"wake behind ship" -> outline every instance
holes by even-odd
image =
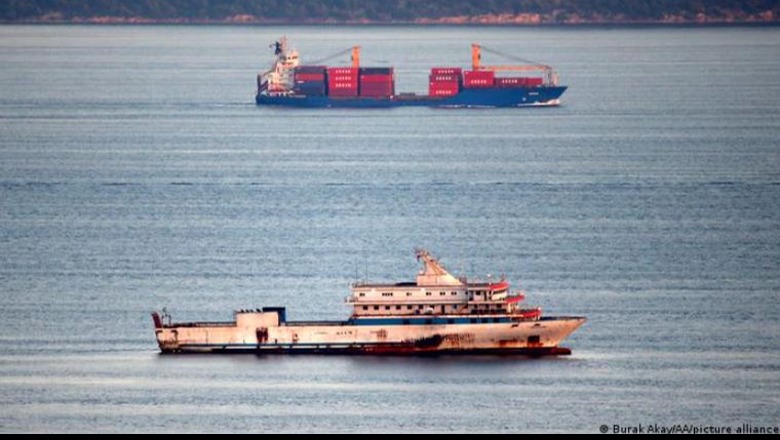
[[[326,354],[485,354],[568,355],[570,351],[559,344],[586,321],[585,317],[543,317],[541,308],[523,308],[524,294],[510,291],[510,284],[504,279],[494,282],[475,282],[453,276],[426,250],[417,250],[416,255],[424,264],[415,281],[390,284],[355,283],[347,302],[352,308],[352,315],[345,321],[309,322],[287,321],[286,308],[276,307],[236,311],[232,322],[207,322],[173,323],[167,313],[152,313],[157,341],[162,353],[245,353],[292,354],[303,353]]]
[[[476,44],[472,45],[472,70],[465,70],[460,67],[435,67],[430,70],[428,95],[397,93],[395,89],[395,70],[391,67],[360,67],[360,47],[353,47],[351,51],[352,65],[348,67],[330,67],[323,65],[302,65],[299,52],[288,48],[286,38],[282,39],[274,44],[275,59],[270,70],[258,75],[256,101],[258,105],[316,108],[382,108],[408,106],[466,108],[495,107],[557,106],[567,87],[558,85],[558,75],[552,67],[534,63],[518,65],[484,65],[481,60],[483,51],[505,55]]]

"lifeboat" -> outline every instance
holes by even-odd
[[[534,309],[519,310],[514,314],[522,319],[532,320],[536,320],[540,318],[542,314],[542,308],[538,308]]]
[[[522,293],[518,292],[515,296],[507,297],[505,301],[507,303],[505,304],[515,305],[525,300],[525,295]]]
[[[500,282],[488,285],[491,292],[496,293],[502,292],[507,290],[511,287],[510,286],[509,282],[505,281],[500,281]]]

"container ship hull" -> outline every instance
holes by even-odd
[[[551,67],[543,64],[509,65],[485,65],[481,62],[483,46],[472,44],[472,65],[470,70],[455,66],[445,67],[434,67],[430,69],[427,93],[400,93],[396,91],[395,67],[361,67],[360,62],[360,46],[352,47],[352,66],[303,65],[298,51],[288,48],[286,39],[282,38],[273,45],[275,57],[271,69],[258,75],[255,102],[261,106],[312,108],[386,108],[416,106],[421,107],[466,108],[507,108],[545,106],[557,106],[567,87],[559,85],[557,72]]]
[[[157,325],[156,331],[157,341],[162,353],[234,353],[279,354],[419,355],[424,354],[493,354],[538,356],[571,354],[569,349],[558,347],[561,342],[584,323],[585,319],[580,317],[566,317],[544,318],[537,321],[492,323],[494,318],[454,318],[441,317],[404,320],[395,318],[313,323],[279,322],[275,312],[240,314],[235,323]]]
[[[556,106],[560,104],[560,98],[567,89],[563,85],[552,87],[533,87],[506,89],[464,89],[454,96],[442,97],[407,95],[402,95],[386,97],[353,97],[307,96],[294,95],[284,96],[273,96],[259,93],[256,97],[256,104],[263,106],[278,106],[308,108],[387,108],[411,106],[449,108],[482,108],[511,107]]]

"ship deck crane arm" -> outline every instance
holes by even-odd
[[[358,68],[360,64],[360,56],[361,46],[353,46],[330,55],[326,57],[312,62],[311,64],[316,65],[322,64],[333,59],[335,59],[347,54],[351,54],[351,62],[353,68]]]
[[[478,44],[472,44],[472,66],[473,70],[503,71],[540,72],[544,74],[546,82],[553,85],[557,85],[558,79],[554,69],[550,66],[535,62],[487,48]],[[482,51],[490,53],[523,63],[520,65],[482,65]]]

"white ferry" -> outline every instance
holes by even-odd
[[[416,254],[423,267],[414,281],[391,284],[354,283],[347,301],[353,311],[351,317],[345,321],[311,322],[287,321],[286,308],[276,307],[236,311],[234,322],[204,322],[174,323],[166,312],[152,314],[158,344],[162,353],[262,353],[291,354],[300,353],[323,354],[380,354],[384,355],[448,353],[453,354],[521,354],[534,356],[553,355],[568,355],[572,351],[559,345],[587,320],[583,317],[543,317],[541,308],[523,308],[524,295],[520,292],[511,292],[509,283],[503,279],[493,282],[471,282],[467,279],[454,277],[427,251],[418,248]]]

